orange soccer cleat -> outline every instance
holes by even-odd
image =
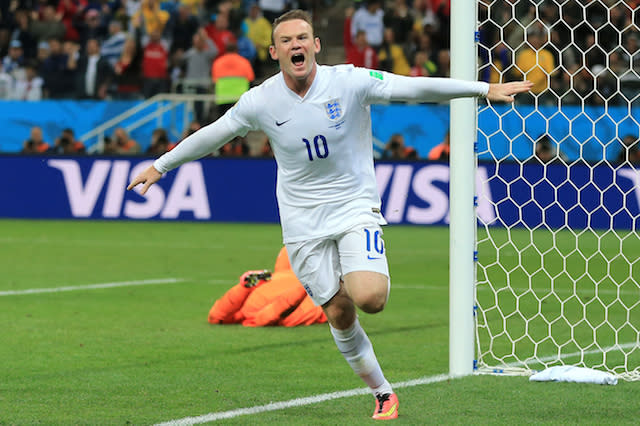
[[[380,395],[376,395],[376,408],[372,417],[373,419],[378,420],[387,420],[396,419],[398,416],[398,411],[399,403],[396,393],[390,393]]]

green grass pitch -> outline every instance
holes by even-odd
[[[151,424],[363,387],[335,347],[326,326],[251,329],[238,326],[210,326],[205,319],[212,304],[247,269],[271,267],[282,242],[278,225],[181,223],[0,220],[0,339],[0,425]],[[616,386],[604,386],[529,382],[526,377],[475,376],[396,389],[401,402],[399,424],[636,424],[640,405],[638,383],[621,382]],[[384,230],[392,277],[392,292],[386,311],[376,315],[360,315],[388,379],[394,384],[448,372],[448,232],[447,228],[390,226]],[[373,397],[360,395],[222,420],[223,424],[359,425],[372,423]],[[31,289],[54,288],[175,278],[173,283],[25,294],[7,294]]]

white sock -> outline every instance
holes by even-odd
[[[383,384],[375,388],[371,388],[374,395],[381,395],[394,393],[391,386],[389,382],[385,379]]]
[[[378,362],[369,339],[356,317],[354,324],[346,330],[338,330],[331,326],[330,329],[338,348],[352,368],[355,373],[360,376],[363,380],[372,390],[375,396],[376,391],[388,389],[391,393],[391,388],[384,376]]]

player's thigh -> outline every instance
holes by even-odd
[[[340,259],[335,241],[327,239],[328,240],[314,240],[295,243],[287,243],[286,245],[292,269],[299,280],[315,304],[320,306],[326,303],[339,291],[341,278]]]
[[[338,241],[338,247],[344,285],[348,293],[357,305],[362,308],[370,307],[364,311],[377,311],[383,307],[389,292],[389,273],[386,255],[386,248],[382,236],[382,229],[377,224],[356,229],[345,233]]]

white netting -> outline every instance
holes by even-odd
[[[552,365],[569,364],[607,370],[625,379],[640,380],[640,154],[638,150],[640,91],[640,9],[637,1],[551,1],[479,0],[479,32],[480,78],[494,82],[521,79],[523,75],[536,83],[531,95],[519,96],[515,106],[481,106],[479,114],[478,152],[480,184],[477,246],[478,254],[476,300],[477,367],[479,372],[528,372]]]

